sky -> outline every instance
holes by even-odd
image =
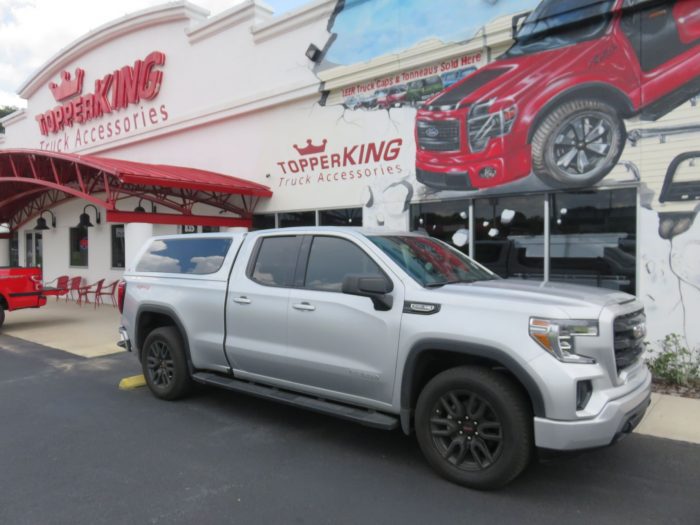
[[[25,107],[26,103],[16,95],[17,88],[36,70],[61,49],[91,30],[129,13],[165,3],[167,0],[128,0],[106,1],[84,0],[0,0],[0,106],[7,105]],[[194,4],[206,8],[214,15],[237,4],[242,0],[189,0]],[[273,8],[277,15],[305,4],[311,0],[264,0],[265,4]]]
[[[438,2],[427,0],[346,0],[345,8],[336,18],[332,31],[338,35],[325,57],[328,62],[345,65],[369,60],[378,56],[403,50],[432,37],[445,41],[461,41],[472,37],[480,27],[500,16],[532,9],[537,6],[540,0],[442,0]]]

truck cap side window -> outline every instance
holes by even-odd
[[[248,276],[257,283],[268,286],[286,287],[291,284],[296,266],[301,237],[295,236],[276,236],[272,237],[265,237],[258,241],[252,260],[255,260],[248,269]]]
[[[141,258],[136,267],[136,272],[151,272],[202,275],[216,273],[221,267],[232,243],[232,238],[192,238],[190,239],[157,239],[153,241]]]
[[[315,236],[311,247],[304,285],[305,288],[322,291],[341,292],[343,280],[348,275],[357,274],[387,278],[376,263],[361,249],[353,243],[347,240],[335,237]]]

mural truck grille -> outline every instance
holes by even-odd
[[[646,317],[642,310],[616,318],[614,325],[614,345],[615,357],[618,373],[632,364],[640,357],[644,350],[644,341],[646,333]]]
[[[459,151],[460,147],[460,130],[459,121],[455,120],[447,120],[443,121],[417,121],[417,131],[418,145],[422,150],[435,151]]]

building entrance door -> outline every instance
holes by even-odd
[[[36,231],[27,231],[25,239],[25,250],[26,255],[25,262],[26,267],[43,267],[43,241],[42,232]]]

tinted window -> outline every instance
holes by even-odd
[[[328,237],[314,237],[310,253],[305,282],[305,287],[311,289],[338,292],[342,291],[342,283],[346,275],[359,274],[377,276],[384,275],[375,262],[357,246],[351,242],[343,239]]]
[[[69,242],[70,266],[84,267],[88,267],[88,229],[83,227],[72,227],[69,232]]]
[[[124,234],[125,232],[124,225],[111,225],[111,268],[125,268],[125,239]]]
[[[283,213],[279,214],[279,228],[289,227],[316,226],[316,215],[314,211],[305,212]]]
[[[319,211],[319,225],[324,226],[362,226],[362,208],[346,208],[348,209],[326,210]]]
[[[291,282],[296,263],[300,241],[298,237],[290,236],[283,236],[281,237],[268,237],[262,239],[250,276],[255,281],[265,285],[274,286],[286,286]]]
[[[217,272],[221,267],[232,241],[231,239],[215,238],[195,238],[191,239],[162,239],[154,240],[137,265],[136,270],[140,272],[155,272],[189,274],[209,274]]]
[[[252,222],[252,230],[270,229],[274,229],[276,226],[275,218],[275,214],[259,214],[253,215]]]
[[[634,294],[636,287],[636,189],[621,189],[609,191],[584,191],[552,194],[550,212],[551,235],[550,242],[551,280],[616,289]]]

